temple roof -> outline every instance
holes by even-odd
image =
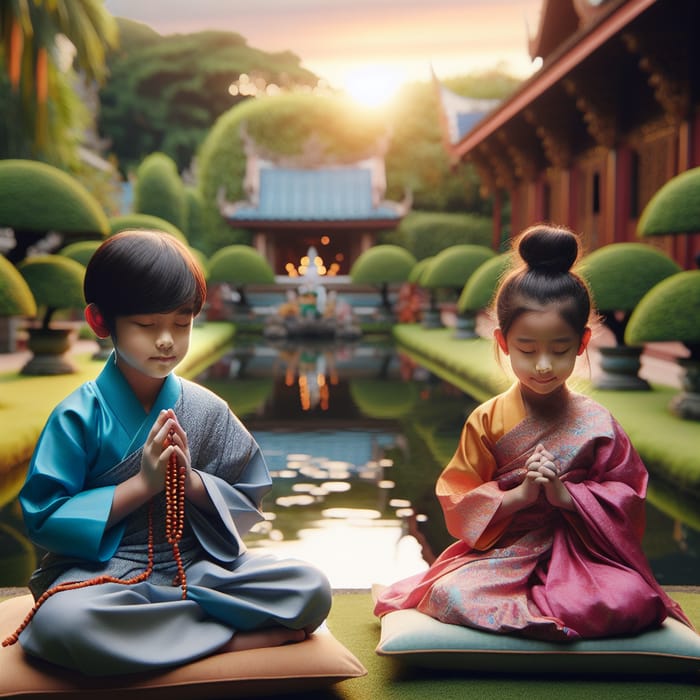
[[[480,99],[464,97],[449,90],[441,83],[433,72],[433,79],[438,91],[447,139],[450,144],[456,144],[480,121],[501,102],[497,99]]]
[[[231,223],[273,221],[281,222],[306,221],[344,221],[399,220],[405,215],[407,207],[402,203],[383,200],[378,197],[371,167],[342,166],[308,169],[279,167],[268,164],[260,164],[256,189],[249,192],[249,200],[232,203],[224,201],[219,202],[221,213]]]

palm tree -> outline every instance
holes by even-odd
[[[70,156],[65,146],[71,142],[71,132],[79,123],[79,112],[83,109],[71,87],[66,66],[72,47],[75,65],[87,80],[101,82],[105,76],[107,49],[117,45],[117,23],[99,0],[5,0],[0,5],[0,26],[2,30],[0,49],[10,87],[9,102],[5,121],[9,123],[7,152],[4,157],[30,156],[58,163],[64,162]]]

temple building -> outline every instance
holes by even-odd
[[[316,264],[323,276],[347,275],[353,263],[362,252],[374,244],[378,232],[395,228],[410,209],[410,196],[403,203],[385,200],[386,178],[383,151],[349,164],[322,163],[311,139],[309,147],[299,156],[278,156],[265,152],[243,132],[246,157],[246,171],[244,179],[245,200],[232,203],[219,196],[219,210],[226,221],[232,226],[253,231],[253,246],[269,261],[276,274],[294,276],[300,274],[299,268],[314,262],[304,259],[309,249],[315,249],[321,261]]]
[[[485,190],[495,198],[494,242],[500,241],[502,230],[515,233],[536,222],[547,220],[567,225],[583,235],[588,251],[609,243],[639,240],[636,233],[638,218],[653,194],[672,177],[700,164],[700,4],[695,0],[543,0],[537,33],[530,40],[530,57],[541,60],[543,65],[512,94],[484,116],[475,105],[442,98],[446,146],[454,163],[466,159],[475,165]],[[691,269],[700,250],[699,232],[648,238],[684,266]],[[503,221],[500,213],[506,197],[511,203],[511,221]]]

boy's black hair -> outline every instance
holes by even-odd
[[[155,313],[167,313],[187,305],[191,305],[193,315],[199,314],[206,298],[206,283],[202,269],[187,246],[171,235],[155,231],[143,230],[127,230],[111,236],[94,253],[87,266],[84,282],[84,293],[87,304],[96,304],[108,329],[114,334],[115,318],[122,316]]]

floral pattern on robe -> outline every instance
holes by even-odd
[[[690,625],[682,610],[658,585],[642,550],[647,471],[623,430],[607,410],[588,397],[569,392],[564,410],[549,420],[528,416],[517,384],[476,409],[466,422],[455,454],[439,478],[436,488],[449,532],[457,539],[426,571],[394,584],[380,594],[374,612],[380,616],[397,609],[415,608],[441,621],[503,633],[515,633],[535,638],[560,640],[632,634],[661,624],[668,614]],[[573,513],[550,506],[543,493],[533,505],[501,520],[494,518],[504,496],[498,481],[523,469],[526,461],[540,442],[554,455],[563,482],[574,502]]]

